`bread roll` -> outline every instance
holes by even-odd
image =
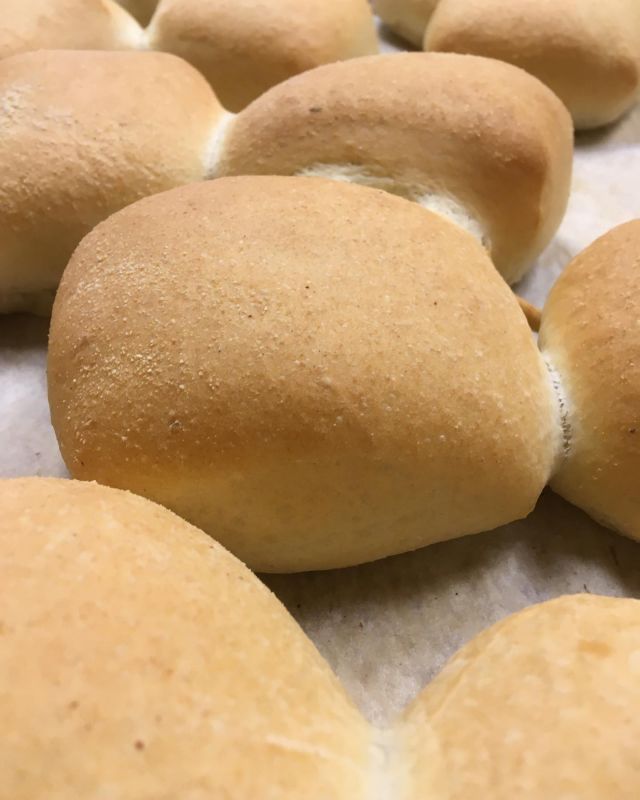
[[[392,740],[397,752],[402,753],[405,781],[395,796],[408,800],[467,800],[486,797],[495,800],[629,800],[640,796],[640,764],[636,753],[640,734],[640,663],[638,645],[640,638],[640,601],[578,594],[531,607],[495,625],[462,649],[409,709]]]
[[[372,185],[415,200],[429,208],[451,216],[485,243],[495,264],[508,282],[516,281],[550,240],[563,216],[569,193],[573,139],[571,121],[564,107],[548,89],[523,71],[493,60],[442,54],[393,54],[328,65],[293,78],[262,96],[233,120],[215,174],[313,174]]]
[[[610,123],[619,117],[636,102],[640,85],[640,3],[636,0],[521,0],[515,3],[508,0],[440,0],[427,29],[423,45],[426,50],[449,51],[468,53],[502,59],[525,69],[548,85],[570,109],[576,128],[590,128]]]
[[[0,482],[0,688],[0,715],[4,732],[0,744],[0,796],[1,800],[72,800],[112,796],[120,800],[171,799],[362,800],[373,797],[442,800],[490,797],[494,800],[627,799],[639,795],[638,737],[640,602],[584,595],[567,597],[530,608],[495,625],[461,650],[397,722],[384,731],[368,725],[355,709],[326,664],[282,606],[248,570],[220,546],[166,510],[133,495],[89,483],[31,478]]]
[[[116,797],[120,800],[192,800],[262,798],[266,800],[351,800],[368,797],[371,731],[347,697],[331,671],[283,607],[247,569],[212,540],[162,508],[129,494],[87,483],[33,478],[0,482],[0,720],[0,799],[8,800],[65,800]]]
[[[143,200],[114,215],[83,240],[65,271],[52,316],[48,367],[50,411],[63,456],[73,476],[130,489],[170,507],[215,537],[257,571],[292,571],[346,566],[497,526],[528,514],[546,482],[561,445],[558,413],[550,379],[516,300],[474,237],[436,214],[384,192],[315,178],[245,177],[196,184]]]
[[[357,60],[312,71],[273,90],[237,117],[226,114],[202,78],[179,58],[155,53],[115,53],[52,51],[18,55],[0,62],[0,102],[6,110],[0,140],[0,311],[47,310],[64,265],[83,235],[102,218],[140,197],[209,175],[247,173],[315,173],[380,187],[404,195],[450,217],[482,239],[505,278],[515,280],[551,237],[561,218],[568,198],[572,145],[570,120],[559,102],[541,84],[515,68],[497,62],[460,56],[418,54]]]
[[[20,52],[44,48],[95,49],[152,49],[171,52],[181,56],[201,70],[229,110],[238,110],[271,86],[297,73],[328,62],[376,53],[378,48],[374,19],[367,0],[245,0],[145,0],[120,0],[120,6],[112,0],[5,0],[0,28],[0,58]],[[122,6],[142,23],[151,25],[144,31]]]
[[[72,252],[84,234],[112,212],[145,195],[202,178],[212,133],[224,112],[204,79],[186,63],[168,54],[61,51],[41,51],[19,55],[0,61],[0,102],[4,110],[0,126],[0,310],[5,311],[49,309],[60,276]]]
[[[566,455],[552,481],[552,487],[566,498],[584,509],[601,523],[640,540],[640,324],[640,299],[637,288],[640,265],[640,219],[618,227],[599,239],[571,262],[553,289],[543,311],[540,339],[545,356],[556,371],[565,399]]]
[[[430,18],[440,0],[372,0],[372,5],[375,12],[389,29],[418,48],[422,47],[425,29]]]
[[[272,86],[298,73],[328,62],[376,53],[378,48],[373,16],[366,0],[278,0],[161,0],[149,31],[149,43],[152,48],[172,52],[184,58],[201,70],[210,82],[225,107],[233,111],[239,110]]]
[[[47,48],[96,49],[128,49],[140,46],[143,40],[143,31],[119,5],[111,0],[2,0],[2,20],[0,24],[0,59],[25,51]]]

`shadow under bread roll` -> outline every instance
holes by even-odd
[[[194,184],[135,203],[95,228],[81,243],[66,270],[55,302],[50,335],[48,374],[52,419],[65,461],[73,476],[126,488],[165,504],[215,537],[257,571],[293,571],[345,566],[413,549],[441,540],[492,528],[529,514],[548,479],[562,446],[559,414],[552,384],[518,302],[475,238],[444,218],[386,192],[317,178],[241,177]]]

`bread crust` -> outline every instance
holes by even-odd
[[[388,193],[316,178],[244,177],[195,184],[135,203],[96,228],[78,247],[62,279],[51,322],[48,373],[52,419],[66,464],[74,476],[128,488],[167,505],[214,536],[258,571],[296,571],[354,564],[496,526],[528,514],[547,480],[559,447],[556,406],[547,372],[517,301],[473,237],[441,217]]]
[[[634,744],[640,735],[640,721],[634,711],[640,702],[640,690],[637,642],[640,636],[640,601],[580,594],[532,606],[497,623],[462,648],[409,708],[398,726],[396,748],[404,755],[405,798],[412,800],[427,796],[457,800],[490,796],[494,800],[543,800],[578,797],[582,800],[632,800],[640,790],[640,769]]]
[[[119,4],[110,0],[3,0],[2,7],[3,22],[0,28],[0,59],[19,53],[39,49],[91,49],[108,50],[129,49],[141,46],[143,39],[143,31]]]
[[[640,538],[640,360],[640,300],[637,289],[640,266],[640,219],[617,227],[595,241],[569,264],[553,288],[543,310],[540,341],[544,354],[554,366],[562,382],[570,440],[566,456],[552,480],[552,487],[566,498],[584,509],[601,523],[636,539]]]
[[[371,731],[323,659],[277,599],[237,560],[209,538],[163,508],[130,494],[84,482],[30,478],[0,481],[0,716],[3,728],[0,765],[1,800],[73,800],[110,795],[121,800],[227,798],[346,800],[367,796]]]
[[[0,140],[0,277],[0,311],[17,311],[56,289],[62,271],[79,241],[95,224],[123,206],[144,196],[204,177],[211,133],[224,112],[204,79],[187,63],[168,54],[88,51],[38,51],[0,60],[0,96],[4,112]]]
[[[378,47],[373,17],[366,0],[276,0],[161,0],[148,33],[150,46],[154,49],[169,51],[184,58],[198,68],[209,81],[223,104],[229,111],[238,111],[271,87],[296,74],[329,62],[377,53]]]
[[[317,174],[378,186],[452,215],[485,241],[494,263],[508,282],[516,281],[551,239],[565,211],[570,185],[573,137],[570,117],[558,99],[535,78],[502,62],[452,54],[413,54],[377,56],[324,66],[291,79],[266,93],[234,119],[215,174]]]
[[[552,0],[518,0],[517,4],[505,0],[441,0],[431,18],[424,39],[424,50],[466,53],[495,58],[517,65],[539,78],[557,94],[571,112],[576,129],[592,128],[614,122],[636,103],[640,87],[640,5],[634,0],[584,0],[580,2]]]

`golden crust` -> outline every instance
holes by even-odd
[[[38,51],[0,60],[0,104],[2,111],[0,146],[0,270],[2,311],[11,311],[28,296],[55,289],[71,253],[84,234],[111,213],[141,197],[203,177],[210,135],[223,111],[204,79],[189,65],[169,54],[84,51]]]
[[[423,546],[435,541],[491,528],[528,514],[547,480],[558,445],[555,406],[548,377],[518,303],[474,238],[442,218],[388,193],[319,179],[246,176],[196,184],[135,203],[96,228],[80,245],[64,274],[52,317],[48,371],[52,418],[65,460],[73,475],[127,488],[162,502],[213,535],[258,571],[291,571],[348,565]]]
[[[375,185],[422,202],[436,210],[454,202],[458,216],[468,216],[471,227],[486,237],[493,261],[506,279],[515,282],[549,241],[563,216],[569,193],[573,139],[571,120],[560,102],[545,86],[524,72],[498,61],[450,54],[397,54],[352,60],[315,69],[275,87],[242,112],[233,122],[215,174],[278,174],[313,173]]]
[[[557,0],[519,0],[515,3],[508,0],[441,0],[429,23],[424,40],[424,49],[472,54],[502,59],[525,69],[548,85],[568,107],[578,128],[589,128],[613,122],[636,102],[640,85],[640,4],[635,0],[581,0],[577,2],[561,2]]]
[[[376,53],[378,48],[373,17],[367,0],[279,0],[215,0],[161,0],[149,32],[149,45],[155,49],[169,51],[184,58],[198,68],[210,82],[224,106],[231,111],[238,111],[272,86],[296,74],[325,63]]]
[[[443,671],[409,708],[398,728],[398,749],[404,751],[408,785],[405,798],[412,800],[427,796],[453,800],[490,797],[494,800],[539,800],[579,798],[583,800],[632,800],[640,795],[640,770],[636,744],[640,736],[640,719],[636,711],[640,703],[640,601],[578,594],[531,607],[508,618],[479,635],[455,655]],[[437,791],[429,796],[424,786],[435,786]]]
[[[572,261],[555,285],[543,310],[540,339],[542,348],[559,374],[565,391],[569,426],[571,431],[569,452],[552,481],[553,488],[604,524],[634,538],[640,538],[640,377],[640,298],[637,287],[640,268],[640,219],[618,227],[601,237]]]
[[[0,28],[0,59],[22,52],[38,49],[127,49],[138,46],[143,36],[142,30],[120,6],[111,0],[2,0],[2,24]]]
[[[136,496],[88,483],[34,478],[0,482],[0,715],[3,730],[0,765],[1,800],[68,800],[111,795],[123,800],[146,798],[258,798],[286,800],[365,797],[371,732],[320,655],[274,596],[240,563],[216,543],[169,512]]]

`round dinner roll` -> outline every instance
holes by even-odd
[[[574,134],[569,115],[554,94],[529,74],[499,61],[452,54],[413,54],[377,56],[324,66],[294,78],[270,90],[232,120],[211,173],[219,176],[235,174],[282,174],[317,175],[379,187],[408,198],[454,219],[484,243],[498,269],[509,283],[518,280],[549,241],[562,219],[569,196]]]
[[[245,567],[212,540],[166,510],[138,497],[94,484],[51,479],[0,480],[0,686],[0,800],[73,800],[111,797],[120,800],[191,800],[263,798],[267,800],[351,800],[369,797],[371,731],[317,651],[279,602]]]
[[[241,177],[195,184],[145,199],[110,217],[83,240],[66,270],[55,302],[50,333],[48,376],[52,419],[65,462],[73,476],[129,489],[164,504],[215,537],[257,571],[293,571],[345,566],[409,550],[443,539],[488,529],[529,514],[549,476],[562,444],[558,409],[549,376],[517,301],[473,237],[444,218],[386,192],[315,178]]]
[[[640,735],[640,718],[636,711],[640,703],[640,601],[578,594],[533,606],[494,625],[463,648],[409,708],[392,737],[397,752],[406,754],[402,761],[403,791],[390,796],[411,800],[467,800],[483,798],[494,800],[629,800],[640,796],[640,766],[636,748]]]
[[[371,0],[374,11],[391,31],[410,42],[414,47],[422,48],[424,33],[428,22],[439,1],[440,0]]]
[[[440,0],[428,26],[424,40],[424,50],[450,51],[498,58],[521,67],[540,79],[556,93],[569,109],[577,128],[591,128],[615,121],[636,102],[640,85],[640,3],[636,0],[521,0],[515,3],[508,0]]]
[[[169,54],[84,51],[38,51],[0,60],[0,105],[4,110],[0,124],[0,307],[1,311],[49,310],[61,274],[76,244],[95,224],[118,209],[143,196],[203,177],[212,133],[225,113],[203,78],[191,66]]]
[[[137,23],[116,3],[111,0],[3,0],[0,24],[0,59],[25,51],[47,48],[96,49],[128,49],[140,46],[144,33]]]
[[[376,53],[378,49],[374,20],[367,0],[269,0],[161,0],[148,32],[150,46],[154,49],[169,51],[184,58],[198,68],[210,82],[224,106],[231,111],[238,111],[272,86],[296,74],[325,63]]]
[[[614,229],[596,241],[571,262],[553,288],[543,311],[540,340],[545,356],[555,368],[565,399],[565,428],[567,436],[567,453],[553,479],[552,487],[564,497],[584,509],[601,523],[633,538],[640,539],[640,299],[638,292],[638,275],[640,271],[640,219]]]

